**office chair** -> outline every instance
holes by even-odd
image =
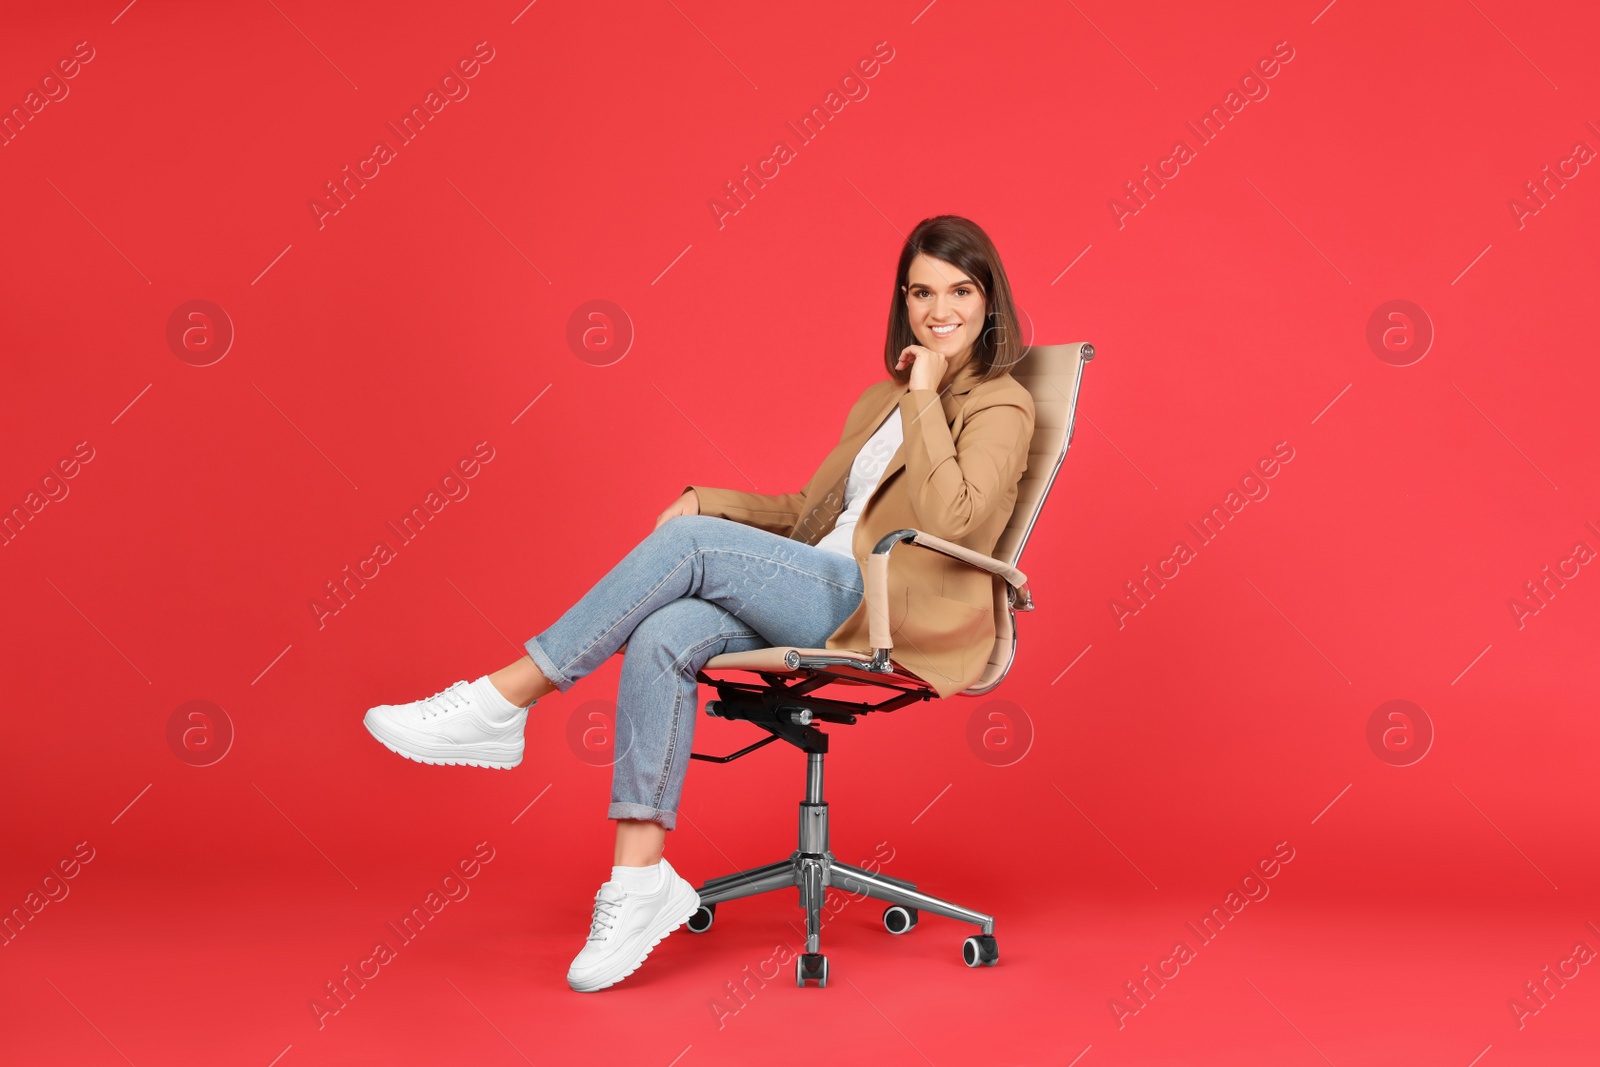
[[[1083,367],[1095,354],[1089,343],[1031,347],[1010,373],[1030,391],[1035,403],[1035,429],[1013,513],[992,558],[914,529],[896,530],[878,541],[868,562],[865,587],[872,653],[780,646],[715,656],[702,667],[697,680],[716,689],[719,697],[706,703],[708,716],[750,722],[771,735],[724,757],[692,753],[691,758],[727,764],[781,738],[807,754],[805,798],[800,802],[798,847],[787,859],[708,880],[698,890],[701,906],[688,921],[689,930],[702,934],[712,927],[718,903],[795,886],[806,914],[806,949],[796,957],[796,986],[828,984],[828,960],[820,951],[821,912],[827,885],[888,902],[882,921],[890,934],[904,934],[916,926],[922,911],[977,925],[981,932],[963,941],[962,958],[969,967],[998,963],[994,917],[918,891],[914,883],[842,863],[829,851],[828,808],[822,787],[829,736],[812,723],[854,725],[860,715],[894,710],[938,696],[931,686],[895,663],[886,610],[870,610],[887,602],[887,555],[898,545],[909,541],[986,570],[1007,582],[1007,609],[996,619],[996,643],[983,675],[961,695],[980,696],[993,690],[1008,673],[1016,650],[1015,611],[1033,611],[1035,602],[1017,562],[1069,447]],[[876,704],[816,696],[823,687],[837,684],[875,687],[887,691]]]

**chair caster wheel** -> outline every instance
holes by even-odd
[[[891,905],[883,911],[883,922],[886,929],[890,934],[900,935],[908,932],[917,925],[919,918],[919,911],[915,908],[897,905]]]
[[[963,941],[962,951],[963,961],[968,967],[987,966],[994,966],[999,958],[996,940],[993,935],[973,935]]]
[[[798,956],[796,962],[796,987],[805,987],[809,981],[815,980],[819,988],[826,988],[828,976],[828,962],[826,956],[822,954],[803,953]]]
[[[701,905],[687,920],[687,928],[693,933],[702,933],[706,931],[713,925],[716,907],[715,903],[708,905]]]

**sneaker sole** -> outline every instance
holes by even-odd
[[[677,919],[659,930],[635,962],[624,971],[601,981],[595,977],[574,985],[569,977],[569,986],[576,992],[595,992],[611,987],[625,979],[638,970],[658,944],[667,936],[681,926],[698,910],[700,903],[698,893],[684,880],[683,885],[688,886],[688,904]],[[663,915],[671,915],[672,911],[663,909]]]
[[[514,758],[470,758],[462,755],[460,748],[446,751],[433,751],[403,739],[392,739],[383,735],[370,714],[364,720],[364,726],[373,737],[393,753],[422,764],[471,766],[489,769],[512,769],[519,765],[524,757],[518,752]]]

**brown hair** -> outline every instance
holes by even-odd
[[[971,355],[981,373],[980,381],[986,381],[1008,372],[1023,356],[1025,349],[1009,283],[994,244],[977,224],[961,216],[943,215],[923,219],[907,237],[900,255],[889,312],[884,361],[891,377],[902,384],[909,380],[910,370],[895,370],[901,352],[906,346],[919,343],[910,326],[903,287],[907,285],[909,266],[919,253],[951,263],[977,284],[986,301],[986,319]]]

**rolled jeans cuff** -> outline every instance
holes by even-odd
[[[575,685],[575,680],[569,678],[557,668],[548,654],[538,643],[536,638],[530,638],[525,642],[524,647],[531,660],[539,670],[560,692],[565,693]]]
[[[675,813],[636,803],[612,802],[609,807],[607,818],[612,819],[630,819],[654,821],[660,823],[665,830],[675,830]]]

